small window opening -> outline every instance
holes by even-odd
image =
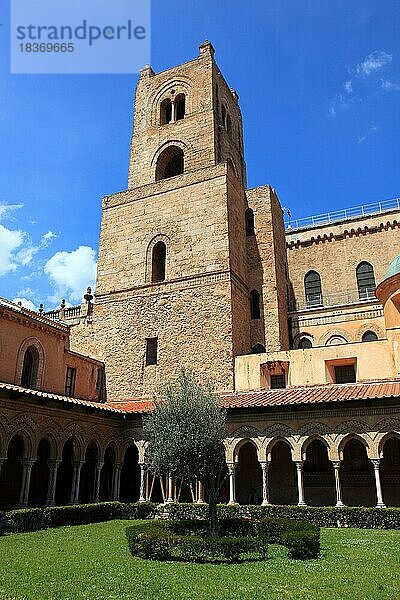
[[[184,94],[179,94],[176,98],[175,102],[176,120],[181,120],[185,118],[186,110],[186,99]]]
[[[321,279],[319,274],[315,271],[309,271],[306,275],[304,280],[306,301],[308,307],[319,306],[323,305],[322,296],[322,292]]]
[[[366,300],[375,298],[375,293],[376,285],[373,266],[369,263],[364,261],[359,264],[356,270],[356,274],[358,289],[359,296],[360,300]]]
[[[158,359],[158,338],[149,338],[147,339],[146,340],[146,366],[155,365],[157,365]]]
[[[76,369],[71,367],[67,367],[66,379],[65,390],[65,395],[69,397],[73,397],[75,392],[76,374]]]
[[[180,147],[175,146],[171,146],[162,152],[158,160],[156,170],[156,181],[158,181],[173,177],[184,173],[184,154]]]
[[[251,236],[255,234],[254,219],[254,213],[252,209],[248,208],[245,213],[245,220],[246,236]]]
[[[335,383],[339,384],[342,383],[352,383],[356,382],[356,378],[355,365],[353,364],[348,364],[350,365],[334,366],[335,376]]]
[[[96,388],[98,392],[98,401],[101,403],[105,402],[106,396],[106,382],[105,369],[104,367],[100,367],[97,372],[97,379]]]
[[[286,388],[286,381],[285,374],[279,374],[277,375],[271,375],[270,382],[270,388],[273,389],[281,389]]]
[[[251,316],[251,320],[260,319],[260,295],[258,291],[257,290],[253,290],[250,295]]]
[[[169,124],[172,120],[172,103],[170,99],[165,99],[161,104],[160,124],[162,125]]]
[[[302,337],[299,342],[298,344],[298,348],[301,349],[308,349],[312,348],[312,343],[310,339],[306,337]]]
[[[21,379],[21,386],[32,389],[36,387],[37,374],[38,368],[39,358],[39,354],[35,346],[31,346],[25,351],[24,358]]]
[[[362,337],[362,342],[367,342],[378,341],[378,337],[376,333],[372,331],[368,331],[364,333]]]
[[[155,283],[164,281],[166,277],[166,246],[164,242],[160,241],[155,244],[152,253],[152,282]]]

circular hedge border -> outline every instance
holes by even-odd
[[[176,560],[191,562],[203,562],[226,561],[230,563],[240,562],[248,555],[264,560],[268,559],[268,545],[272,543],[284,545],[288,548],[290,558],[303,560],[317,558],[320,553],[320,528],[305,521],[285,519],[237,519],[223,519],[219,523],[221,536],[211,537],[207,535],[207,522],[202,520],[157,520],[138,523],[127,528],[126,534],[130,550],[133,556],[157,561]]]

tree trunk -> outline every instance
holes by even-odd
[[[213,494],[209,495],[209,511],[208,515],[209,525],[209,535],[212,537],[218,537],[219,531],[218,523],[217,504],[217,500],[218,500],[217,496],[214,492]]]

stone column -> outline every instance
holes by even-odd
[[[383,500],[381,484],[380,475],[380,460],[379,458],[377,459],[371,459],[374,469],[377,498],[377,507],[384,508],[385,506]]]
[[[300,460],[299,461],[295,461],[297,472],[297,476],[298,498],[298,505],[301,506],[306,506],[306,504],[304,498],[303,472],[303,462],[304,461]]]
[[[173,124],[176,120],[176,107],[175,100],[172,100],[171,105],[171,121]]]
[[[199,481],[196,482],[197,490],[197,503],[199,504],[203,504],[205,503],[204,498],[204,488],[203,484]]]
[[[145,490],[146,472],[146,466],[144,463],[140,463],[142,464],[139,464],[141,473],[140,476],[140,489],[139,502],[145,502],[146,500]]]
[[[235,474],[236,464],[234,463],[227,463],[229,477],[230,487],[229,486],[230,492],[229,504],[231,505],[237,503],[236,498],[235,478]]]
[[[167,498],[166,502],[168,503],[172,503],[174,501],[173,498],[173,481],[172,476],[169,476],[167,479]]]
[[[114,501],[119,501],[120,493],[120,482],[122,465],[118,463],[117,462],[114,466],[113,481],[113,490],[112,497]]]
[[[59,466],[61,461],[59,460],[48,460],[48,464],[50,469],[48,488],[46,500],[46,506],[55,506],[55,498],[57,478],[57,474]]]
[[[22,462],[23,471],[22,476],[20,495],[19,504],[20,507],[27,507],[28,505],[31,474],[32,466],[36,461],[33,459],[23,459]]]
[[[104,462],[100,462],[96,464],[95,479],[94,495],[93,502],[95,503],[99,502],[100,498],[100,491],[101,475],[101,471],[104,465]]]
[[[270,505],[269,494],[269,484],[268,479],[269,461],[260,461],[260,463],[262,470],[262,478],[263,496],[262,505],[264,506],[268,506]]]
[[[73,464],[74,468],[71,489],[71,495],[70,504],[79,504],[80,479],[81,471],[84,461],[74,461]]]
[[[331,461],[333,465],[334,471],[335,482],[336,496],[336,506],[339,507],[343,507],[344,505],[343,501],[342,500],[342,493],[340,475],[340,470],[341,462],[342,461],[339,460],[335,461]]]

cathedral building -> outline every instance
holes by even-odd
[[[284,216],[276,191],[269,185],[248,190],[244,155],[242,119],[237,92],[228,86],[215,61],[212,43],[204,42],[196,59],[156,75],[149,65],[141,71],[136,93],[127,190],[103,198],[97,279],[94,299],[89,288],[81,306],[37,313],[0,300],[0,503],[4,506],[57,504],[107,500],[202,501],[203,489],[149,475],[144,462],[143,415],[152,409],[152,396],[160,384],[175,377],[183,366],[200,377],[213,378],[228,416],[225,439],[229,503],[400,506],[400,201],[394,200],[297,220]]]

